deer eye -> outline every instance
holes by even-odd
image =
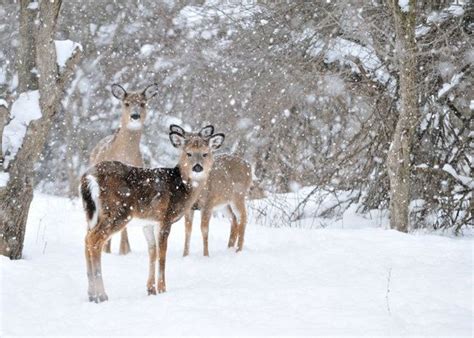
[[[129,103],[125,103],[125,106],[128,107],[131,105]]]
[[[191,153],[187,153],[187,156],[190,157],[193,155]]]
[[[205,153],[201,156],[206,157],[208,156],[208,153]]]
[[[141,103],[140,105],[143,109],[145,107],[145,103]]]

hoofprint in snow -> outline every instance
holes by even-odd
[[[140,227],[129,227],[129,234],[133,252],[129,255],[103,254],[104,281],[110,300],[102,304],[88,303],[84,250],[85,219],[80,202],[36,193],[28,222],[23,260],[13,261],[1,256],[1,335],[177,335],[181,334],[224,335],[254,334],[361,335],[472,335],[472,237],[454,238],[422,234],[405,234],[380,228],[380,221],[365,219],[349,211],[342,220],[323,229],[273,228],[257,225],[255,217],[250,217],[244,251],[238,254],[226,247],[230,227],[226,219],[213,217],[210,227],[210,258],[202,257],[198,213],[195,218],[190,257],[182,258],[184,228],[182,220],[173,226],[169,242],[167,266],[167,293],[155,296],[147,296],[145,287],[148,265],[146,243]]]

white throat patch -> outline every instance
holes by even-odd
[[[194,187],[196,182],[196,185],[206,177],[204,171],[197,173],[192,171],[190,177],[193,185]]]
[[[140,119],[136,120],[129,120],[127,124],[127,129],[132,130],[141,130],[142,128],[142,123]]]

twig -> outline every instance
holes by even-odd
[[[388,274],[387,281],[387,285],[386,294],[385,299],[386,297],[386,304],[388,313],[391,315],[391,311],[389,299],[390,287],[391,278],[391,274],[392,268],[390,267]]]

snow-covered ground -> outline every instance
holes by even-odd
[[[130,237],[133,253],[124,257],[113,254],[103,256],[104,279],[109,301],[101,304],[89,303],[87,298],[85,264],[83,254],[83,239],[86,227],[79,200],[72,202],[62,198],[36,194],[29,219],[23,260],[13,261],[1,257],[1,335],[174,335],[187,334],[242,335],[246,334],[289,335],[459,335],[472,336],[473,304],[472,284],[473,280],[472,238],[452,238],[426,234],[408,235],[377,227],[376,222],[352,215],[344,218],[344,228],[338,223],[323,229],[272,228],[256,225],[254,218],[249,221],[244,252],[238,254],[226,248],[229,226],[223,218],[212,218],[210,233],[210,258],[202,258],[199,225],[195,223],[190,257],[181,257],[184,234],[182,221],[174,225],[170,237],[167,266],[167,293],[155,296],[146,296],[147,253],[141,227],[130,227]],[[355,228],[350,224],[367,224]],[[114,237],[115,253],[118,244]]]

